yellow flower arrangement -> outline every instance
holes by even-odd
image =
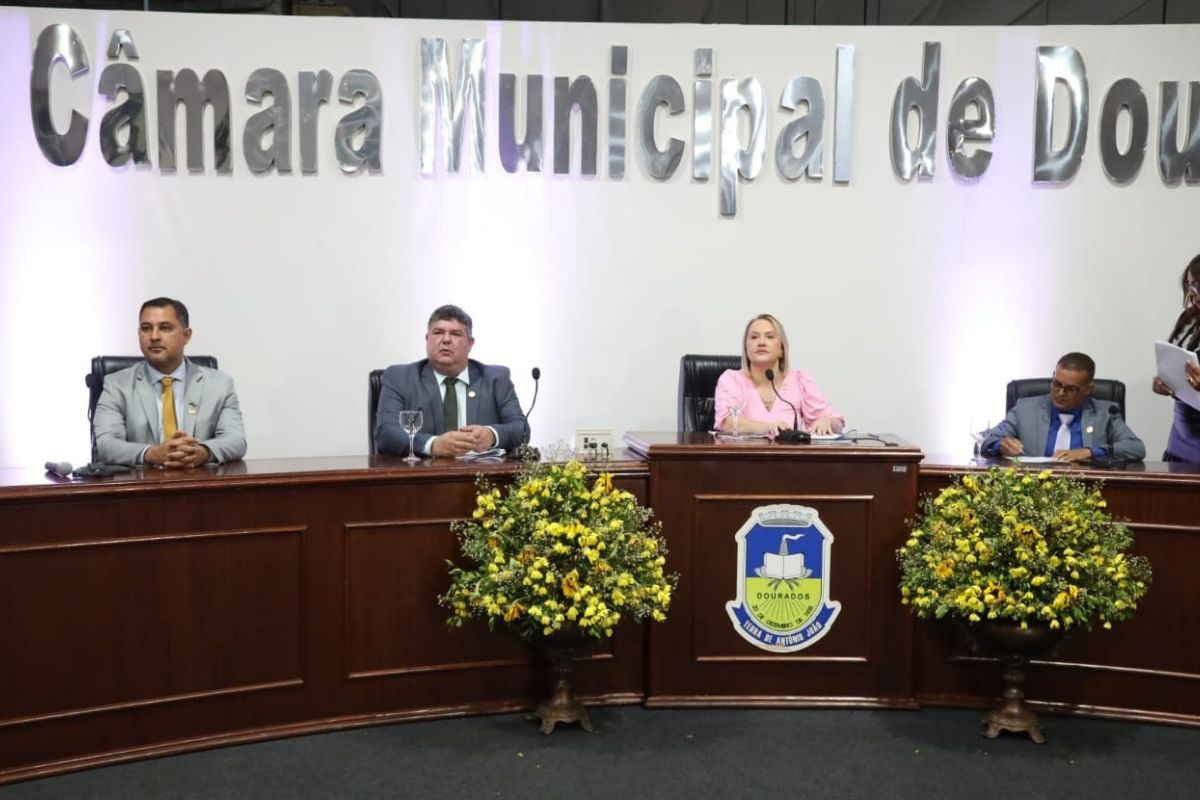
[[[632,494],[614,487],[611,473],[591,477],[583,464],[573,461],[563,464],[524,463],[506,494],[481,477],[473,518],[454,524],[463,555],[475,565],[466,569],[449,562],[451,585],[438,601],[452,611],[447,623],[458,628],[470,617],[484,617],[492,628],[499,621],[524,639],[551,634],[569,624],[596,638],[609,637],[622,618],[664,620],[678,576],[665,572],[666,551],[658,524]]]
[[[963,475],[935,497],[924,496],[907,542],[898,550],[901,601],[921,617],[956,617],[969,624],[987,620],[1007,620],[1065,630],[1099,621],[1105,629],[1132,615],[1152,579],[1148,560],[1126,553],[1134,540],[1127,525],[1109,516],[1101,491],[1068,476],[1055,476],[1048,470],[1038,473],[1010,468],[993,468],[985,473]]]

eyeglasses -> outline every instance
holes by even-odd
[[[1065,394],[1068,396],[1074,396],[1082,390],[1083,386],[1067,385],[1062,383],[1056,379],[1051,379],[1051,388],[1053,392],[1060,392]]]

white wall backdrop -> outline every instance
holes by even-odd
[[[1058,354],[1080,348],[1097,358],[1100,375],[1129,383],[1128,419],[1157,458],[1169,429],[1170,402],[1149,393],[1153,339],[1165,337],[1179,309],[1178,275],[1199,248],[1200,187],[1164,186],[1156,170],[1159,80],[1200,80],[1200,27],[841,28],[500,23],[80,12],[2,8],[0,12],[0,467],[87,459],[84,373],[96,353],[136,353],[136,316],[141,301],[156,294],[180,297],[192,310],[192,353],[214,353],[238,383],[252,458],[364,453],[366,373],[372,368],[423,357],[424,319],[441,302],[458,302],[477,320],[475,358],[511,366],[523,401],[531,399],[530,367],[543,369],[542,393],[532,420],[535,444],[570,438],[576,428],[674,429],[678,359],[685,352],[736,352],[745,320],[766,310],[786,321],[796,364],[807,370],[859,430],[897,433],[933,452],[968,452],[968,419],[1001,417],[1004,385],[1012,377],[1048,375]],[[321,111],[319,175],[299,175],[298,123],[293,115],[293,175],[254,176],[244,162],[240,134],[254,108],[243,100],[246,78],[258,67],[275,67],[289,77],[295,104],[297,72],[329,68],[337,82],[347,69],[371,69],[384,88],[383,172],[343,176],[334,153],[334,127],[348,108],[335,102]],[[526,73],[545,75],[548,129],[553,76],[591,75],[601,96],[600,176],[539,174],[506,174],[497,154],[499,72]],[[758,77],[772,108],[767,164],[757,180],[742,183],[738,218],[719,218],[717,180],[691,181],[691,53],[714,47],[716,79]],[[422,178],[418,171],[419,45],[422,36],[445,36],[457,61],[461,37],[488,40],[485,173]],[[154,70],[223,70],[232,95],[234,173],[218,176],[208,150],[205,174],[163,174],[158,167]],[[672,179],[660,184],[643,173],[631,150],[624,180],[607,178],[604,127],[611,45],[629,46],[629,107],[652,75],[668,73],[683,85],[689,112],[659,121],[659,135],[689,142],[684,161]],[[1031,184],[1037,45],[1074,45],[1088,65],[1092,125],[1082,168],[1071,183],[1050,188]],[[46,24],[69,22],[87,46],[92,70],[74,82],[59,64],[52,81],[56,120],[62,131],[73,106],[91,117],[86,149],[76,165],[56,168],[40,154],[30,120],[29,76],[34,42]],[[107,166],[97,143],[99,120],[111,105],[95,92],[109,35],[120,26],[133,32],[147,94],[151,169]],[[920,71],[923,41],[942,43],[936,177],[902,184],[891,171],[887,125],[897,84]],[[778,109],[779,92],[797,74],[820,79],[828,102],[824,181],[787,183],[775,171],[773,142],[790,115]],[[1105,91],[1122,76],[1140,81],[1150,101],[1150,145],[1139,177],[1124,188],[1110,183],[1101,168],[1097,122]],[[995,92],[997,133],[991,168],[974,184],[954,179],[945,157],[945,117],[954,87],[968,75],[985,78]],[[835,47],[856,45],[852,182],[832,183]]]

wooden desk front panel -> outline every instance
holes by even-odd
[[[71,491],[72,487],[0,497],[0,620],[5,652],[0,669],[0,782],[80,766],[229,741],[399,718],[530,707],[544,680],[528,647],[477,622],[451,632],[435,597],[447,586],[445,561],[458,555],[448,522],[470,513],[474,505],[474,471],[458,468],[412,478],[400,471],[212,479],[151,484],[128,482]],[[627,625],[576,670],[581,693],[609,701],[639,701],[643,694],[644,630]],[[646,479],[641,466],[618,474],[617,484],[645,499]]]
[[[1106,480],[1104,494],[1112,514],[1130,519],[1135,537],[1134,553],[1150,558],[1155,581],[1134,617],[1106,631],[1099,627],[1071,635],[1056,658],[1037,665],[1029,671],[1026,687],[1030,699],[1063,709],[1153,720],[1200,724],[1200,637],[1196,636],[1195,609],[1200,608],[1200,581],[1195,580],[1195,565],[1200,564],[1200,475],[1185,475],[1148,464],[1146,472],[1114,473],[1082,472],[1081,477]],[[971,655],[963,636],[948,622],[920,621],[915,625],[916,695],[921,702],[961,705],[990,703],[1000,684],[998,663]],[[941,490],[948,482],[947,469],[923,464],[921,493]]]
[[[683,574],[668,622],[651,628],[647,704],[910,705],[908,619],[894,599],[897,574],[893,552],[903,536],[902,520],[912,513],[916,482],[916,465],[902,462],[724,456],[713,460],[651,458],[651,494],[671,550],[668,563]],[[834,536],[829,577],[829,599],[842,603],[839,616],[826,634],[807,648],[787,655],[768,652],[750,644],[736,630],[725,605],[737,597],[737,545],[734,538],[755,507],[777,503],[790,503],[814,507]]]
[[[383,459],[308,459],[296,462],[232,464],[219,475],[150,475],[100,484],[52,486],[0,474],[0,781],[215,744],[397,719],[530,707],[542,680],[528,649],[480,624],[449,632],[434,598],[446,587],[445,560],[457,554],[448,523],[472,510],[476,469],[505,480],[512,467],[402,467]],[[946,624],[913,622],[897,600],[895,550],[915,509],[918,453],[893,451],[858,459],[827,453],[811,458],[678,447],[645,463],[614,464],[618,484],[654,504],[670,545],[669,567],[683,574],[668,623],[627,627],[577,669],[578,688],[594,701],[667,705],[712,704],[907,705],[920,702],[965,705],[988,703],[1000,679],[995,663],[973,657]],[[1200,639],[1193,634],[1192,611],[1200,605],[1200,583],[1191,576],[1200,560],[1200,472],[1147,464],[1143,472],[1107,474],[1110,509],[1135,521],[1136,551],[1152,558],[1157,579],[1134,621],[1070,639],[1058,662],[1033,669],[1028,686],[1032,698],[1080,711],[1200,724]],[[736,596],[736,533],[755,507],[780,501],[815,506],[834,535],[829,596],[843,607],[828,635],[795,655],[775,655],[751,646],[736,633],[724,605]],[[959,467],[934,460],[921,466],[920,491],[939,489]]]

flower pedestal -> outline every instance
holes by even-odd
[[[1026,668],[1031,658],[1053,653],[1063,638],[1060,632],[1043,625],[1032,625],[1022,630],[1020,623],[998,622],[985,622],[972,627],[969,632],[976,646],[981,642],[991,651],[999,655],[1003,668],[1004,689],[994,708],[982,721],[984,728],[983,735],[988,738],[996,738],[1002,730],[1028,734],[1033,742],[1043,744],[1044,740],[1037,715],[1025,702],[1024,684]]]
[[[1067,630],[1091,629],[1093,622],[1106,629],[1134,614],[1152,579],[1148,559],[1130,553],[1134,539],[1128,524],[1108,514],[1101,486],[1088,484],[1068,475],[1055,476],[1052,472],[991,468],[987,472],[963,475],[935,496],[923,496],[908,540],[898,550],[901,601],[922,618],[948,618],[966,626],[975,651],[981,641],[1001,658],[1005,684],[1002,699],[984,721],[984,735],[994,738],[1003,730],[1028,733],[1034,742],[1044,743],[1037,717],[1024,701],[1025,671],[1031,657],[1053,653]]]
[[[545,654],[549,664],[551,688],[549,694],[528,718],[541,720],[540,733],[550,735],[557,723],[578,723],[587,732],[595,731],[585,708],[575,696],[570,680],[573,669],[573,661],[586,646],[594,640],[575,625],[568,625],[539,641],[538,646]]]

